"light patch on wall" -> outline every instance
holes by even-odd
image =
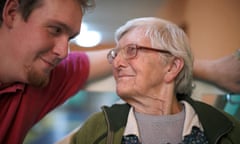
[[[83,47],[93,47],[97,45],[101,42],[101,34],[99,32],[91,30],[88,30],[87,24],[83,23],[82,22],[80,34],[76,36],[73,40],[74,43]]]

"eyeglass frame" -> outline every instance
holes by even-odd
[[[117,56],[119,52],[123,49],[129,48],[132,47],[130,48],[135,48],[136,50],[136,51],[134,55],[130,57],[126,57],[127,53],[126,55],[126,51],[124,56],[124,58],[128,60],[128,59],[132,59],[136,57],[138,53],[138,50],[143,50],[141,49],[148,50],[158,52],[167,54],[172,55],[172,53],[170,51],[156,48],[150,47],[142,46],[135,44],[129,44],[121,48],[114,48],[109,51],[107,55],[107,59],[109,63],[109,64],[113,64],[112,63]]]

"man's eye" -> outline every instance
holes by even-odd
[[[60,27],[52,26],[48,28],[50,29],[49,30],[51,34],[56,35],[60,34],[62,31],[62,29]]]

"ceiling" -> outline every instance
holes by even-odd
[[[110,43],[114,42],[114,33],[116,29],[127,21],[133,18],[149,16],[158,16],[159,10],[159,8],[163,0],[95,0],[96,4],[96,7],[91,11],[90,11],[84,15],[83,22],[84,22],[88,25],[88,29],[90,30],[94,30],[100,32],[102,37],[101,43]]]

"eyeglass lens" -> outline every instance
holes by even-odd
[[[117,48],[110,50],[107,56],[107,58],[110,64],[111,64],[114,59],[116,58],[119,53],[121,53],[124,58],[127,59],[134,58],[136,56],[137,52],[137,46],[135,45],[128,45],[122,48]]]

